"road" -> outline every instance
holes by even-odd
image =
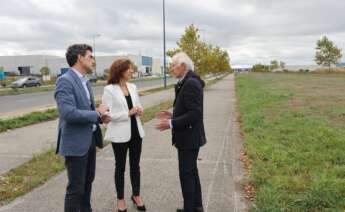
[[[33,108],[49,106],[55,105],[55,101],[53,95],[54,91],[48,91],[50,92],[45,92],[33,93],[17,95],[4,96],[0,96],[1,107],[0,108],[0,114],[10,113],[18,111],[28,111]],[[144,81],[134,82],[140,90],[142,88],[163,85],[163,79],[157,79],[159,80]],[[102,95],[104,86],[97,86],[93,88],[95,96]],[[169,83],[176,81],[169,77],[168,82]]]

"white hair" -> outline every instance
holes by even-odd
[[[178,64],[178,65],[183,64],[185,64],[188,70],[190,70],[194,71],[194,64],[193,62],[188,55],[184,52],[179,52],[174,55],[173,54],[172,61],[173,62],[174,62]]]

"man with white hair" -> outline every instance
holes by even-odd
[[[173,113],[166,111],[162,111],[157,114],[157,116],[160,120],[156,127],[161,131],[171,129],[172,131],[172,144],[178,149],[179,173],[184,203],[184,209],[177,209],[177,212],[203,212],[202,196],[200,180],[198,175],[197,160],[200,147],[206,143],[203,120],[203,88],[205,84],[203,80],[193,72],[194,66],[192,61],[185,52],[179,52],[172,57],[171,74],[180,80],[175,86],[175,98],[173,110]]]

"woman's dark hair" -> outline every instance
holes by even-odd
[[[69,46],[65,55],[66,55],[66,59],[69,66],[71,67],[75,65],[78,60],[78,55],[85,56],[88,50],[92,52],[92,47],[86,44],[75,44],[70,46]]]
[[[133,66],[133,63],[128,59],[117,59],[119,60],[115,60],[111,66],[109,72],[108,81],[107,79],[107,84],[118,84],[123,77],[124,73]]]

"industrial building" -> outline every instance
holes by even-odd
[[[41,67],[49,67],[50,71],[50,75],[55,76],[59,75],[63,69],[68,68],[68,65],[64,57],[45,55],[25,55],[21,56],[0,56],[0,66],[4,72],[14,72],[21,75],[27,75],[40,74]],[[95,70],[97,76],[103,76],[105,70],[109,68],[113,61],[120,58],[127,58],[131,60],[138,68],[138,72],[143,75],[148,74],[157,75],[161,75],[163,72],[162,61],[157,58],[153,58],[148,56],[134,55],[128,54],[130,55],[110,56],[97,56],[96,59],[96,72]]]

